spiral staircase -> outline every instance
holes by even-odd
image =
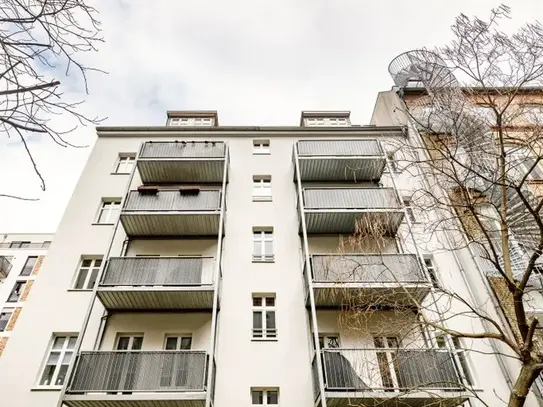
[[[424,95],[408,102],[409,113],[418,128],[431,133],[445,134],[452,138],[456,146],[455,150],[456,172],[460,175],[465,187],[483,194],[499,212],[505,202],[501,199],[502,185],[507,186],[506,213],[512,237],[510,247],[511,260],[514,274],[521,275],[524,271],[529,257],[540,238],[540,231],[527,207],[535,208],[540,200],[525,183],[520,190],[527,202],[523,202],[521,196],[514,188],[526,172],[520,171],[518,163],[507,163],[505,180],[501,178],[498,169],[499,146],[487,117],[482,116],[478,113],[475,105],[466,96],[456,77],[437,54],[424,50],[412,50],[398,56],[389,64],[389,71],[397,87],[403,92],[405,88],[420,88]],[[496,269],[488,260],[487,243],[478,247],[484,270],[489,275],[497,273]],[[500,254],[501,248],[499,236],[493,242],[494,249]],[[536,263],[543,262],[541,258]]]

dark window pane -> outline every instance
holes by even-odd
[[[267,404],[278,404],[278,392],[276,391],[272,391],[268,390],[267,393]]]
[[[165,349],[168,350],[176,350],[177,348],[177,337],[168,337],[166,340],[166,344]]]
[[[263,404],[263,391],[252,391],[252,404],[255,405],[259,405]]]
[[[78,276],[77,280],[75,284],[75,288],[78,289],[83,289],[87,275],[89,271],[88,269],[81,269]]]
[[[266,306],[274,306],[275,304],[275,298],[273,297],[266,297]]]
[[[260,311],[258,311],[253,312],[253,328],[256,329],[261,329],[262,327],[262,314]]]
[[[40,381],[40,385],[50,385],[51,383],[52,377],[54,373],[56,366],[57,365],[46,365],[44,372]]]
[[[134,337],[132,345],[132,350],[141,350],[142,348],[143,337]]]
[[[267,329],[274,329],[276,328],[275,313],[274,311],[270,311],[266,312],[266,323]]]
[[[253,297],[253,306],[261,306],[262,304],[262,298],[258,297]]]
[[[185,337],[181,338],[181,349],[184,350],[189,350],[191,349],[192,339],[191,337]]]
[[[35,265],[37,260],[37,256],[31,256],[33,257],[28,257],[22,270],[20,275],[27,276],[29,276],[31,273]]]
[[[130,337],[119,337],[118,343],[117,346],[117,350],[127,350],[129,345]]]
[[[90,289],[94,288],[95,283],[98,275],[99,269],[92,269],[91,275],[86,288]]]

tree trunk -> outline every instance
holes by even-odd
[[[527,395],[529,394],[531,386],[537,377],[540,372],[530,364],[524,364],[521,369],[520,373],[514,385],[509,398],[508,407],[523,407],[525,404]]]

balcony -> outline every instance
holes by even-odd
[[[172,142],[148,142],[144,143],[137,161],[137,167],[141,178],[144,183],[158,184],[163,183],[222,183],[225,169],[226,151],[226,146],[224,142],[208,141],[174,141]]]
[[[308,234],[354,233],[356,224],[366,225],[375,229],[376,225],[382,228],[382,233],[394,235],[397,231],[404,215],[402,207],[395,192],[392,188],[303,188],[304,212]]]
[[[458,406],[467,400],[467,394],[458,369],[458,365],[452,353],[444,349],[387,349],[383,348],[349,349],[323,349],[322,356],[325,395],[328,406],[347,407],[352,405],[383,406],[433,406],[438,398],[441,406]]]
[[[107,310],[161,310],[212,309],[213,305],[214,285],[213,278],[215,258],[202,257],[117,257],[108,260],[102,280],[99,285],[97,292],[98,297]]]
[[[424,273],[415,254],[323,254],[323,255],[311,255],[312,279],[316,307],[337,307],[343,305],[355,303],[359,305],[375,305],[404,306],[421,302],[430,291],[431,285]]]
[[[208,388],[206,378],[208,357],[204,351],[94,351],[80,353],[63,402],[70,407],[128,407],[139,406],[182,407],[204,407]]]
[[[216,236],[219,230],[220,214],[221,190],[201,190],[196,188],[188,190],[159,190],[154,193],[134,191],[130,191],[120,215],[120,220],[128,237],[175,236],[185,235],[192,236]]]
[[[298,141],[295,146],[297,150],[301,181],[350,181],[354,182],[367,181],[378,181],[383,173],[386,163],[386,158],[381,146],[377,140],[314,140]]]
[[[0,278],[7,278],[11,270],[12,266],[11,262],[4,256],[0,256]]]

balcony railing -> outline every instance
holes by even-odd
[[[98,293],[99,298],[107,309],[211,309],[213,304],[214,283],[213,278],[215,260],[211,257],[116,257],[108,260],[104,274],[99,286]]]
[[[366,139],[352,140],[310,140],[298,141],[296,144],[301,181],[358,181],[379,180],[386,165],[385,155],[380,144],[377,140]]]
[[[185,235],[214,235],[218,234],[221,196],[221,190],[195,190],[161,190],[152,194],[130,191],[121,213],[121,222],[128,236],[162,236]]]
[[[175,141],[171,142],[147,142],[143,145],[137,161],[137,167],[143,183],[218,183],[222,182],[225,169],[226,147],[225,142],[211,141]]]
[[[0,278],[7,278],[11,270],[12,266],[11,262],[4,256],[0,256]]]
[[[404,216],[402,206],[393,188],[306,188],[303,190],[304,212],[306,217],[307,233],[354,233],[357,221],[361,221],[369,226],[377,224],[382,225],[384,233],[395,234]]]
[[[327,349],[322,351],[324,377],[326,397],[332,399],[338,399],[336,405],[343,405],[339,399],[345,399],[355,395],[353,402],[362,403],[366,400],[374,400],[382,398],[395,398],[402,397],[402,392],[407,397],[421,400],[413,401],[414,405],[426,405],[424,399],[435,401],[435,397],[457,399],[458,405],[465,400],[466,396],[460,396],[465,387],[456,362],[452,353],[444,349],[402,349],[369,348],[365,349]]]
[[[69,394],[112,392],[143,392],[147,393],[170,392],[203,392],[207,390],[206,382],[207,356],[204,351],[93,351],[80,353],[67,392]]]
[[[420,301],[430,292],[431,284],[426,276],[416,255],[412,254],[324,254],[311,256],[313,279],[313,287],[315,291],[315,301],[317,306],[330,306],[347,304],[351,301],[392,305],[394,304],[403,305]]]

